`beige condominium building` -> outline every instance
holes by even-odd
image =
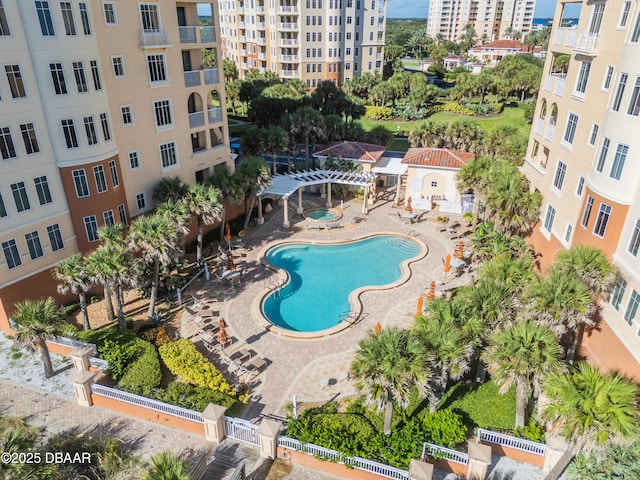
[[[568,1],[557,4],[545,67],[523,170],[534,187],[544,194],[540,221],[532,238],[547,265],[558,251],[576,245],[591,245],[602,249],[620,269],[624,278],[618,285],[609,301],[601,305],[602,322],[597,329],[585,335],[583,344],[586,355],[606,367],[640,377],[640,239],[640,131],[640,3],[627,0],[577,2],[581,7],[577,26],[566,27],[562,20]],[[570,59],[567,69],[557,60],[560,55],[568,55]]]
[[[282,79],[299,79],[312,89],[321,81],[330,80],[337,84],[366,72],[382,73],[385,37],[386,13],[387,0],[219,0],[222,40],[221,44],[224,57],[235,61],[242,79],[248,70],[275,71]]]
[[[476,34],[480,37],[486,34],[491,41],[503,38],[510,28],[514,32],[519,31],[526,35],[531,30],[535,5],[535,0],[507,0],[503,1],[489,0],[430,0],[427,21],[427,35],[431,37],[441,34],[448,40],[457,41],[467,25],[471,25],[475,28]]]
[[[187,184],[206,180],[217,165],[232,164],[229,153],[224,90],[218,69],[202,67],[202,48],[214,49],[221,64],[216,4],[166,0],[144,2],[87,0],[77,1],[0,0],[0,224],[0,328],[5,326],[16,301],[56,294],[51,267],[73,253],[90,251],[99,244],[97,229],[105,224],[127,224],[130,219],[153,208],[152,190],[163,177],[179,175]],[[197,11],[207,20],[208,26],[201,26]]]

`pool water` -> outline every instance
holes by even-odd
[[[335,212],[331,210],[327,209],[317,209],[309,211],[305,215],[306,217],[317,221],[332,221],[338,219],[339,215]]]
[[[352,291],[365,286],[379,286],[392,284],[401,278],[400,263],[418,256],[419,248],[415,241],[403,237],[388,235],[380,235],[353,242],[331,245],[313,245],[304,243],[288,244],[275,247],[268,251],[266,257],[270,263],[287,271],[290,276],[290,282],[281,289],[271,294],[263,301],[262,308],[267,319],[279,327],[302,332],[315,332],[335,326],[340,322],[340,317],[350,310],[348,298]]]

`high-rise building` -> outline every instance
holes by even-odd
[[[322,80],[330,80],[337,84],[366,72],[382,73],[385,37],[386,13],[387,0],[219,0],[221,19],[222,49],[224,57],[234,61],[242,78],[248,70],[275,71],[282,79],[299,79],[312,89]]]
[[[536,227],[532,240],[548,265],[557,251],[576,245],[591,245],[602,249],[624,275],[609,301],[600,305],[603,320],[597,328],[584,336],[585,351],[591,358],[607,368],[616,369],[640,379],[640,262],[640,163],[636,161],[640,154],[640,27],[640,4],[627,0],[559,2],[556,9],[540,91],[524,166],[524,171],[534,187],[544,195],[541,211],[541,223]],[[562,20],[567,6],[579,4],[580,8],[578,25],[568,26]],[[560,56],[570,62],[557,61]]]
[[[153,207],[152,192],[161,178],[178,175],[187,183],[203,182],[219,164],[231,164],[223,85],[217,68],[203,67],[203,49],[212,49],[221,65],[216,4],[169,0],[149,2],[0,0],[0,145],[0,326],[6,326],[8,315],[17,301],[55,294],[50,268],[67,256],[95,248],[99,241],[97,230],[102,225],[122,224]]]
[[[525,35],[531,31],[535,4],[535,0],[507,0],[503,1],[481,0],[430,0],[427,22],[427,36],[434,37],[439,34],[443,35],[446,40],[457,41],[467,25],[472,25],[475,29],[479,38],[486,34],[491,41],[502,38],[509,32],[520,32]]]

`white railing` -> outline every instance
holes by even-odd
[[[256,24],[256,28],[259,29],[265,29],[266,27],[266,26],[265,22],[257,22]]]
[[[265,7],[263,6],[257,6],[256,8],[256,12],[259,13],[264,13],[265,9]]]
[[[279,6],[277,10],[278,15],[279,14],[283,14],[296,13],[298,12],[298,7],[296,6]]]
[[[543,87],[545,91],[547,91],[551,92],[553,85],[554,77],[551,75],[546,75],[545,78]]]
[[[248,68],[247,65],[247,63],[246,62],[242,62],[241,64],[241,68],[244,70]]]
[[[555,81],[554,94],[558,96],[562,96],[564,91],[565,84],[565,80],[564,78],[556,77]]]
[[[299,77],[299,71],[297,70],[282,70],[281,73],[281,77],[291,78],[295,77]]]
[[[238,23],[238,27],[241,28],[245,28],[245,21],[239,21]]]
[[[199,86],[201,83],[200,75],[200,71],[196,70],[194,71],[185,71],[184,74],[185,87],[190,87]]]
[[[564,41],[564,45],[568,47],[573,47],[575,44],[577,32],[578,31],[574,28],[570,28],[566,33],[565,39]]]
[[[224,416],[225,430],[225,434],[231,438],[254,445],[260,445],[259,437],[257,433],[258,427],[260,426],[238,418]]]
[[[266,38],[264,37],[259,37],[256,39],[256,43],[260,45],[266,45]]]
[[[90,365],[100,371],[105,371],[107,370],[109,365],[108,361],[95,357],[93,357],[89,359],[89,361]]]
[[[588,53],[595,53],[597,50],[597,44],[599,36],[597,33],[580,33],[577,38],[576,44],[574,48],[576,51]]]
[[[479,428],[477,432],[476,439],[477,443],[486,442],[491,443],[539,455],[545,455],[546,445],[544,444],[524,439]]]
[[[170,44],[170,36],[167,30],[160,29],[151,31],[140,30],[139,34],[140,46],[147,46],[166,45]]]
[[[190,128],[195,128],[203,126],[205,122],[204,119],[204,114],[203,110],[198,112],[193,112],[188,114],[189,120],[189,124]]]
[[[535,133],[539,135],[542,135],[544,128],[544,118],[539,118],[536,120],[535,129]]]
[[[244,6],[238,6],[236,9],[237,12],[240,13],[244,13],[245,9]]]
[[[288,23],[280,23],[278,24],[278,28],[282,30],[296,30],[299,28],[299,24],[297,23],[290,23],[286,22]]]
[[[299,56],[295,55],[279,55],[278,59],[282,62],[292,62],[297,63],[299,60]]]
[[[245,35],[241,35],[240,37],[240,41],[244,43],[246,42],[246,37]]]
[[[323,459],[327,459],[339,463],[344,463],[343,459],[344,455],[340,452],[323,447],[313,444],[308,443],[308,444],[303,445],[303,452]]]
[[[204,83],[208,85],[212,84],[216,84],[220,82],[219,75],[219,69],[217,68],[204,68],[203,71],[204,79]]]
[[[246,49],[241,49],[240,52],[241,56],[245,56],[246,54]]]
[[[277,436],[278,446],[286,448],[297,451],[302,451],[303,445],[299,440],[284,436],[281,435]]]
[[[554,34],[553,43],[555,45],[562,45],[564,35],[567,28],[563,27],[558,27],[560,28],[557,28]]]
[[[218,123],[222,121],[222,111],[220,107],[209,107],[207,112],[208,114],[208,123],[212,124],[213,123]]]
[[[345,464],[358,469],[376,474],[388,478],[399,480],[409,480],[409,473],[405,470],[358,457],[347,457]]]
[[[181,43],[196,43],[196,27],[192,26],[179,26],[179,37]]]
[[[266,73],[266,68],[264,67],[259,67],[259,72],[263,74]]]
[[[554,125],[550,123],[547,127],[546,131],[544,135],[544,139],[550,142],[554,139],[553,138],[555,131],[555,125]]]
[[[468,454],[444,447],[426,442],[423,444],[423,448],[422,459],[428,454],[435,457],[445,459],[459,464],[466,465],[468,462],[469,457]]]
[[[291,39],[279,38],[278,40],[278,44],[288,46],[297,46],[299,45],[299,41],[296,39]]]
[[[263,61],[267,59],[267,54],[265,53],[258,53],[258,58],[259,60],[263,60]]]
[[[143,407],[199,423],[205,423],[200,413],[195,411],[157,401],[102,385],[94,384],[91,387],[92,393],[115,399],[124,402]]]
[[[80,341],[76,339],[65,337],[55,337],[55,339],[46,340],[48,344],[49,343],[73,348],[84,347],[91,347],[93,350],[93,354],[96,355],[97,353],[97,348],[95,344],[87,343]]]

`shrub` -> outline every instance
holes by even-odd
[[[467,430],[461,416],[448,409],[444,409],[433,413],[425,414],[421,419],[422,425],[429,440],[428,441],[435,444],[443,446],[452,447],[456,444],[464,442]]]
[[[142,339],[154,344],[155,346],[159,347],[171,341],[171,339],[166,331],[166,327],[162,326],[157,326],[147,325],[139,330],[138,334]]]
[[[181,339],[176,341],[167,343],[159,348],[160,356],[173,375],[179,375],[186,382],[199,386],[205,387],[235,397],[235,393],[225,379],[220,371],[217,370],[215,366],[198,351],[193,343],[187,339]]]
[[[109,366],[107,372],[113,380],[118,381],[122,378],[127,368],[130,364],[141,352],[138,345],[135,341],[131,341],[124,343],[109,339],[105,339],[99,350],[100,357],[108,362]]]
[[[393,112],[392,108],[388,107],[372,106],[365,106],[365,117],[370,119],[377,120],[393,120]]]
[[[134,343],[139,353],[137,357],[127,368],[119,383],[119,387],[129,392],[140,395],[148,396],[152,390],[160,385],[162,379],[162,375],[158,353],[154,345],[141,339],[137,339]]]
[[[393,113],[398,117],[406,121],[417,120],[421,120],[427,118],[432,112],[427,108],[422,107],[417,109],[410,104],[402,103],[397,105]]]
[[[211,403],[229,408],[236,403],[233,398],[218,391],[181,382],[174,381],[169,384],[165,390],[155,392],[154,397],[161,401],[197,411],[202,411]]]
[[[546,433],[544,427],[540,424],[532,420],[529,424],[523,427],[517,428],[514,431],[514,435],[521,438],[525,438],[532,441],[542,443],[546,442]]]

